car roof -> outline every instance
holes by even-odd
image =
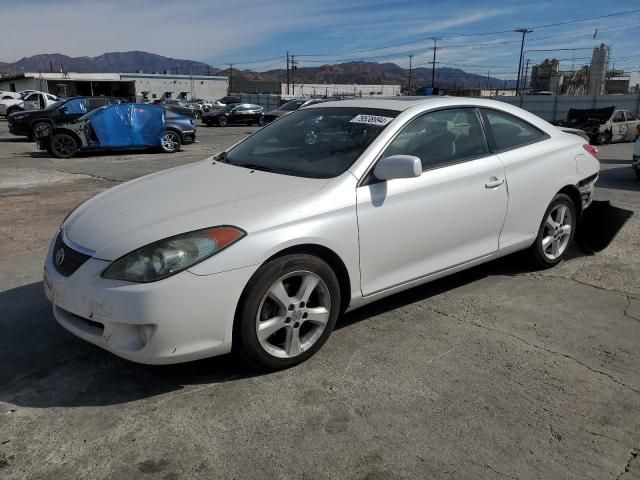
[[[306,108],[356,107],[362,108],[383,109],[398,111],[400,112],[416,106],[422,106],[426,108],[437,108],[451,106],[472,105],[477,106],[496,107],[502,110],[509,110],[510,105],[499,101],[479,98],[465,97],[441,96],[396,96],[392,97],[372,97],[338,100],[333,100],[316,104],[310,107],[302,107]]]

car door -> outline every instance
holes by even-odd
[[[638,132],[638,127],[640,124],[640,120],[637,115],[629,111],[624,112],[627,129],[626,138],[623,140],[631,142],[634,141],[635,137]]]
[[[623,111],[616,111],[612,117],[612,142],[615,142],[624,140],[627,134],[627,126]]]
[[[421,177],[378,181],[370,174],[357,189],[357,209],[360,249],[361,283],[363,295],[367,296],[492,254],[497,251],[500,231],[506,215],[508,198],[503,165],[499,158],[490,152],[477,110],[473,108],[453,108],[422,114],[408,123],[388,145],[379,158],[395,155],[411,155],[419,157],[423,166]]]
[[[45,103],[41,96],[41,95],[37,93],[33,93],[25,97],[23,105],[25,111],[36,110],[41,109],[41,104]]]

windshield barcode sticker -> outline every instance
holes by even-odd
[[[372,115],[359,114],[350,121],[350,123],[356,123],[374,125],[385,126],[394,119],[392,117],[388,117]]]

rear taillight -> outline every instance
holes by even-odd
[[[598,149],[594,146],[589,144],[584,144],[586,145],[583,145],[584,150],[586,151],[599,161],[599,153]]]

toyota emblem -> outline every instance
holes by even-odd
[[[57,266],[61,266],[64,261],[65,257],[65,255],[64,248],[61,247],[56,251],[55,256],[55,263]]]

